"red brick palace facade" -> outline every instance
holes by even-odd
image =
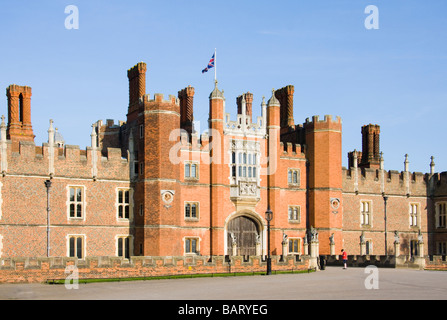
[[[98,121],[92,126],[91,145],[85,149],[65,144],[50,120],[47,143],[36,147],[31,120],[31,87],[12,85],[7,88],[8,118],[1,123],[0,153],[1,164],[0,189],[0,257],[37,257],[49,255],[54,257],[129,256],[245,255],[267,255],[267,224],[265,212],[269,206],[273,213],[271,228],[271,252],[275,255],[306,255],[309,242],[318,239],[320,254],[338,254],[343,247],[351,254],[375,254],[394,253],[396,241],[401,254],[414,255],[422,247],[425,254],[446,254],[447,238],[446,227],[447,173],[435,173],[433,160],[428,174],[409,172],[406,157],[403,171],[384,171],[379,142],[380,126],[370,124],[362,127],[362,151],[349,152],[349,168],[342,167],[342,123],[339,117],[314,117],[296,125],[293,116],[294,87],[290,85],[275,91],[261,105],[261,116],[253,119],[253,93],[245,93],[236,98],[236,106],[228,102],[216,84],[209,97],[209,130],[200,135],[194,130],[193,113],[194,88],[190,86],[167,98],[160,94],[150,97],[146,92],[146,63],[139,63],[128,71],[129,87],[129,103],[126,122]],[[227,111],[237,106],[237,119],[231,120]],[[46,181],[52,181],[47,189]]]

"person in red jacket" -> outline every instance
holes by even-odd
[[[342,254],[342,258],[344,266],[343,270],[344,269],[347,269],[347,252],[343,249],[341,250]]]

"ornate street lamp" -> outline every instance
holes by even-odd
[[[51,180],[46,180],[45,183],[45,185],[47,189],[47,257],[51,256],[50,255],[50,192],[51,184],[52,184]]]
[[[267,275],[271,275],[271,266],[270,247],[270,222],[273,218],[273,213],[270,208],[270,206],[268,206],[268,208],[266,212],[265,213],[265,218],[267,221],[268,242],[267,245],[268,252],[267,261]]]

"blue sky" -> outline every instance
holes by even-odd
[[[14,83],[33,87],[32,120],[37,145],[47,141],[49,118],[53,120],[68,144],[78,145],[83,149],[90,144],[91,124],[101,119],[125,120],[128,103],[127,70],[141,60],[148,64],[146,93],[174,94],[188,85],[195,87],[194,116],[205,130],[208,117],[208,97],[213,88],[213,72],[201,74],[216,47],[219,88],[225,91],[227,110],[235,118],[237,96],[248,91],[254,93],[253,116],[259,115],[262,96],[269,98],[272,90],[290,84],[295,85],[294,106],[295,123],[300,124],[314,115],[339,115],[343,122],[343,165],[347,166],[347,151],[361,150],[361,125],[372,123],[381,125],[381,145],[387,170],[403,170],[404,155],[408,153],[411,171],[428,172],[430,157],[435,156],[436,171],[447,171],[447,156],[445,122],[447,115],[447,2],[443,0],[418,1],[412,0],[351,0],[203,1],[199,0],[183,1],[77,1],[18,1],[3,2],[0,11],[0,36],[2,40],[0,66],[0,89]],[[364,27],[367,5],[375,5],[379,10],[379,30],[369,30]],[[79,30],[65,29],[66,5],[76,5],[79,10]],[[3,96],[0,113],[7,116],[7,98]]]

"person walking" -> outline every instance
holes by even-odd
[[[343,269],[347,269],[347,252],[343,249],[341,250],[342,254],[342,258],[344,266]]]

